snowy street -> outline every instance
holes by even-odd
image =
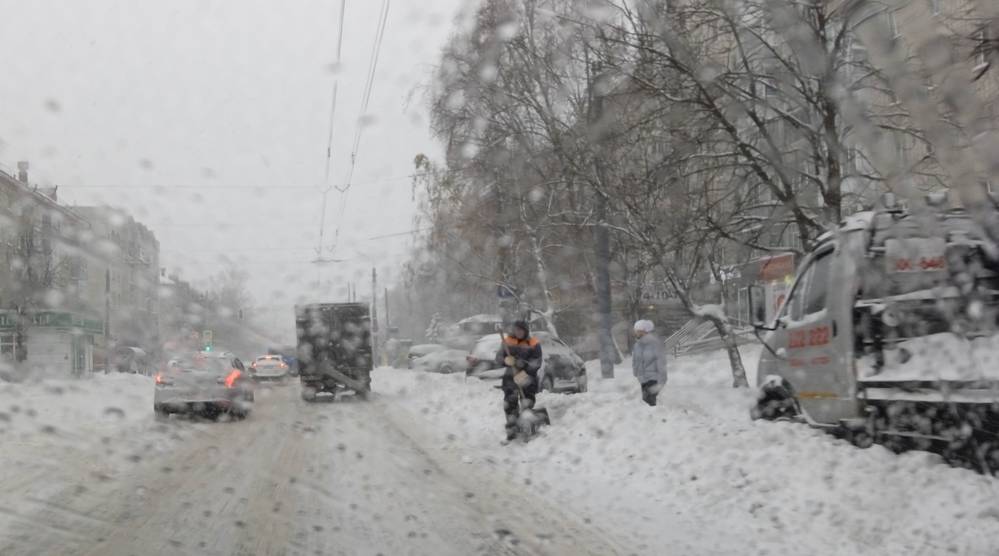
[[[676,360],[666,389],[655,409],[642,405],[629,371],[622,365],[614,381],[600,381],[591,369],[591,392],[580,395],[541,394],[538,403],[550,409],[554,424],[529,444],[501,445],[500,393],[488,382],[384,368],[375,373],[374,400],[308,404],[299,400],[297,383],[259,390],[254,414],[242,422],[154,421],[150,405],[153,384],[145,376],[99,375],[87,380],[3,385],[0,521],[0,554],[758,554],[988,554],[999,542],[999,481],[948,466],[932,455],[916,452],[896,456],[879,446],[864,451],[801,425],[749,421],[750,392],[730,390],[721,356],[714,354]]]

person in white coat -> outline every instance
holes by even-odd
[[[633,372],[642,389],[642,398],[649,406],[655,406],[658,394],[665,385],[667,380],[665,347],[661,339],[654,334],[654,324],[648,320],[638,320],[633,327],[637,340],[633,349]]]

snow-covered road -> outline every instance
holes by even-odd
[[[150,411],[152,383],[142,377],[99,377],[58,393],[51,384],[28,388],[19,404],[35,409],[9,434],[19,438],[0,457],[5,472],[0,484],[0,554],[457,554],[609,554],[623,551],[610,540],[602,538],[577,517],[512,484],[475,472],[471,467],[438,454],[413,423],[397,421],[387,410],[393,400],[386,396],[368,403],[353,401],[307,404],[298,398],[298,385],[259,390],[256,411],[247,421],[213,423],[173,418],[163,424],[153,421]],[[97,408],[120,396],[128,399],[129,408],[114,407],[116,421],[52,423],[54,414],[85,415],[88,398]],[[27,426],[32,419],[48,422]],[[110,387],[101,397],[98,387]]]
[[[86,380],[0,386],[0,554],[983,554],[994,554],[999,544],[999,480],[952,468],[923,452],[895,456],[879,446],[865,451],[800,425],[751,422],[746,415],[752,393],[730,390],[723,357],[710,355],[674,361],[669,384],[655,409],[643,405],[629,372],[622,368],[614,381],[591,378],[591,392],[581,395],[540,395],[539,404],[550,408],[555,424],[529,445],[502,445],[501,394],[486,382],[386,368],[376,372],[372,402],[304,403],[295,384],[259,390],[256,412],[244,422],[154,421],[151,410],[152,383],[142,376],[100,376]]]

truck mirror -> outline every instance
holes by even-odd
[[[760,287],[755,286],[751,286],[747,288],[747,293],[749,308],[753,328],[766,328],[765,319],[766,321],[766,309],[761,296],[762,292]]]

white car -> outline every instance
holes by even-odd
[[[414,370],[447,374],[460,372],[464,370],[466,365],[466,352],[462,350],[448,349],[435,351],[415,359],[411,361],[411,365]]]
[[[541,342],[543,362],[538,377],[542,391],[586,393],[588,387],[587,378],[583,361],[567,344],[545,332],[539,332],[532,334]],[[467,357],[466,376],[489,380],[501,380],[506,370],[496,364],[495,357],[501,346],[500,335],[490,334],[482,337]]]
[[[285,381],[289,374],[289,368],[280,355],[264,355],[256,358],[250,366],[249,373],[250,377],[259,382],[268,381]]]
[[[414,361],[427,355],[449,349],[445,346],[440,344],[420,344],[410,347],[408,354],[408,365],[410,369],[414,369]]]

